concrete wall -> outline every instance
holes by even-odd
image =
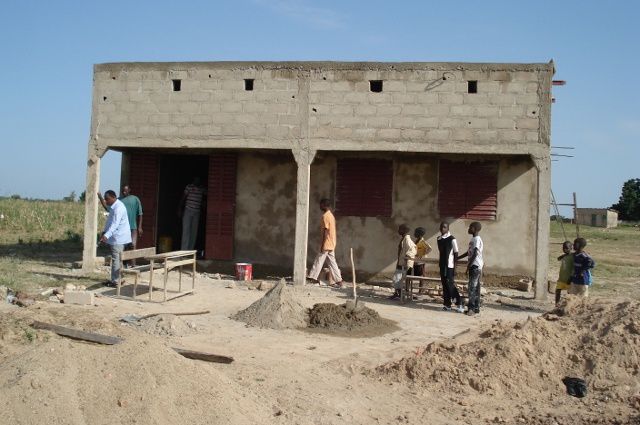
[[[393,211],[391,217],[337,217],[338,235],[338,246],[336,252],[339,264],[346,270],[350,267],[349,248],[353,247],[357,269],[369,274],[389,274],[394,270],[398,239],[397,230],[399,224],[406,223],[413,228],[420,226],[427,228],[428,243],[437,250],[436,238],[440,221],[446,218],[439,216],[437,205],[438,158],[427,155],[397,155],[394,161]],[[511,275],[533,275],[535,266],[535,235],[531,230],[536,226],[536,172],[530,160],[526,158],[499,159],[498,190],[498,212],[496,221],[482,221],[483,227],[481,234],[485,243],[486,272]],[[319,244],[319,224],[320,212],[317,206],[321,197],[335,197],[335,186],[336,154],[325,153],[312,164],[311,199],[311,216],[309,230],[309,262],[313,260]],[[467,232],[471,220],[458,219],[452,222],[451,229],[459,242],[461,250],[465,250],[469,239]],[[375,153],[357,157],[376,157]]]
[[[270,154],[254,152],[250,153],[240,153],[238,157],[238,170],[235,225],[235,251],[238,260],[249,260],[256,263],[271,264],[289,269],[293,260],[294,250],[294,243],[296,196],[296,165],[291,153]]]
[[[247,62],[233,63],[129,63],[96,65],[94,72],[94,93],[91,137],[106,147],[130,146],[149,147],[232,147],[295,148],[303,138],[313,149],[348,150],[366,143],[369,150],[426,150],[468,152],[469,145],[499,153],[509,146],[513,154],[518,145],[548,145],[548,104],[553,64],[392,63]],[[383,92],[370,92],[370,80],[383,80]],[[254,89],[246,92],[243,81],[248,78],[254,79]],[[477,81],[477,93],[468,93],[468,81]],[[181,80],[181,91],[173,91],[172,82],[175,78]],[[413,145],[407,147],[388,148],[399,141]]]

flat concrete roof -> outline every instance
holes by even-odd
[[[347,62],[325,61],[236,61],[190,62],[123,62],[94,64],[94,71],[129,71],[133,70],[146,71],[192,69],[263,69],[319,70],[360,71],[366,70],[377,71],[456,70],[485,71],[538,71],[555,72],[555,67],[553,60],[547,63],[483,63],[461,62]]]

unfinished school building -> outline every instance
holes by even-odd
[[[91,270],[95,263],[100,159],[109,149],[122,152],[122,181],[143,201],[145,231],[139,246],[157,246],[161,240],[180,247],[180,226],[175,212],[185,186],[197,175],[208,185],[208,195],[196,247],[208,259],[253,262],[255,270],[267,265],[292,270],[295,283],[304,283],[306,270],[319,246],[319,199],[326,197],[333,201],[338,227],[337,262],[348,270],[349,249],[353,247],[358,278],[391,272],[395,267],[399,223],[426,227],[428,241],[434,248],[440,220],[447,219],[463,250],[467,242],[466,230],[471,220],[482,222],[487,274],[531,276],[537,281],[537,296],[544,297],[547,282],[550,178],[550,118],[553,63],[516,64],[442,63],[240,62],[183,62],[175,63],[112,63],[95,65],[91,133],[88,156],[84,267]]]

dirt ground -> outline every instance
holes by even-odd
[[[73,306],[43,301],[25,309],[4,304],[0,305],[0,403],[4,406],[0,424],[114,424],[163,424],[182,423],[205,424],[425,424],[529,423],[560,424],[577,423],[574,416],[564,416],[562,405],[581,406],[585,414],[580,423],[636,423],[639,412],[626,400],[608,411],[601,395],[579,400],[565,394],[560,375],[549,377],[554,396],[539,394],[540,406],[531,412],[530,396],[516,403],[513,397],[492,397],[478,391],[461,391],[457,386],[435,388],[379,371],[423,354],[428,343],[441,342],[460,344],[473,341],[493,326],[536,318],[552,304],[535,304],[521,299],[521,308],[508,306],[504,297],[487,295],[481,315],[473,317],[442,311],[438,300],[421,300],[404,305],[386,300],[389,291],[367,287],[361,291],[361,301],[384,317],[395,322],[398,330],[376,337],[337,336],[294,329],[276,330],[249,326],[229,318],[266,294],[235,282],[197,276],[196,293],[163,303],[122,300],[106,296],[97,297],[95,306]],[[33,319],[126,338],[124,343],[113,346],[100,346],[69,340],[28,326]],[[297,291],[297,298],[307,309],[318,303],[344,304],[351,291],[307,286]],[[230,356],[236,360],[229,365],[184,359],[167,347],[178,347]],[[142,327],[119,322],[121,316],[195,311],[210,310],[209,314],[193,316],[164,316]],[[631,385],[628,390],[632,398],[640,387]],[[96,293],[110,294],[112,290],[97,289]],[[604,422],[595,421],[606,413]],[[175,285],[176,273],[169,278]]]

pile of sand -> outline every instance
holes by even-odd
[[[464,344],[432,343],[421,353],[377,368],[379,376],[401,381],[409,381],[428,390],[456,394],[461,403],[484,405],[489,412],[501,399],[507,406],[504,410],[515,407],[512,419],[530,424],[573,423],[631,423],[639,418],[640,400],[640,306],[632,301],[616,302],[605,300],[582,300],[570,297],[562,306],[538,318],[515,324],[496,323],[475,341]],[[567,395],[562,379],[566,376],[580,377],[587,381],[589,393],[586,398],[578,400]],[[547,406],[553,413],[545,412]]]
[[[138,329],[151,335],[166,336],[178,336],[178,337],[192,334],[197,332],[197,326],[192,322],[187,321],[178,316],[171,314],[160,314],[156,316],[141,320],[134,325]]]
[[[306,308],[296,299],[295,288],[289,287],[283,282],[280,283],[267,292],[263,297],[255,302],[245,309],[232,316],[233,319],[247,323],[247,325],[264,328],[278,329],[295,328],[302,328],[306,327]]]
[[[354,304],[352,300],[344,304],[338,305],[331,303],[319,303],[314,305],[309,311],[309,328],[320,330],[327,333],[351,333],[358,336],[370,336],[379,335],[396,330],[397,328],[394,322],[390,320],[382,318],[376,311],[366,306],[362,303]]]
[[[224,366],[186,359],[150,337],[137,334],[139,338],[131,338],[115,346],[102,346],[73,341],[53,336],[49,342],[37,345],[23,355],[0,365],[0,403],[3,407],[0,423],[15,424],[155,424],[214,424],[267,423],[272,413],[270,407],[261,405],[254,398],[246,398],[237,383],[217,371]]]

